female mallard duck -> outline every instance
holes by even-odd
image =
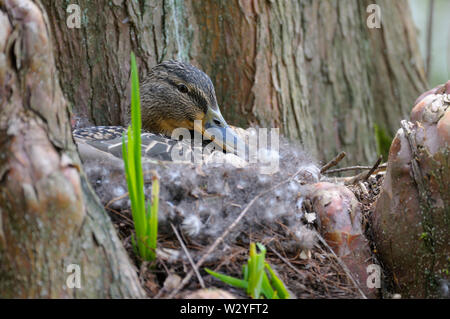
[[[142,134],[143,155],[153,159],[171,161],[174,148],[179,152],[185,150],[178,139],[171,138],[173,131],[178,128],[183,128],[201,134],[203,140],[214,141],[214,145],[225,152],[236,153],[238,149],[245,149],[245,144],[228,125],[221,114],[216,97],[214,87],[208,75],[190,64],[172,60],[161,63],[152,68],[145,78],[141,81],[142,129],[149,133]],[[125,129],[117,126],[100,126],[77,129],[72,133],[79,147],[90,149],[90,154],[93,148],[109,153],[117,157],[121,157],[122,147],[122,135]]]

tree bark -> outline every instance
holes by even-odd
[[[89,120],[80,125],[94,124],[113,125],[126,123],[129,97],[129,52],[134,49],[140,59],[140,69],[144,74],[153,65],[166,59],[173,58],[191,61],[210,75],[215,85],[219,103],[226,119],[232,124],[240,126],[256,125],[264,127],[280,127],[285,135],[304,144],[306,148],[323,160],[328,160],[344,149],[351,163],[371,163],[376,157],[374,123],[393,136],[399,126],[399,121],[407,115],[415,99],[426,87],[421,58],[407,1],[370,0],[320,1],[311,0],[293,1],[267,1],[235,0],[204,1],[188,0],[96,1],[78,0],[82,15],[81,29],[67,28],[67,4],[44,0],[55,36],[57,65],[61,75],[62,88],[72,105],[76,118]],[[380,6],[382,22],[380,29],[368,29],[366,22],[370,14],[365,10],[372,2]]]
[[[27,0],[0,0],[0,296],[4,298],[64,298],[145,297],[136,274],[122,246],[108,217],[86,179],[72,138],[67,103],[61,90],[54,61],[52,40],[46,15],[41,5]],[[81,287],[75,279],[78,273],[68,265],[78,265]]]

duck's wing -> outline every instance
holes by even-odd
[[[97,156],[100,158],[108,158],[111,156],[122,159],[122,146],[123,142],[122,137],[126,130],[124,127],[116,126],[97,126],[78,129],[74,130],[73,134],[75,141],[78,145],[81,158],[86,158],[93,159]],[[188,144],[168,138],[162,135],[150,133],[141,133],[141,142],[142,156],[146,159],[157,161],[170,162],[176,161],[183,162],[190,158],[192,150]]]
[[[229,163],[237,167],[243,167],[248,164],[244,160],[233,154],[229,153],[225,154],[219,146],[209,141],[204,141],[197,146],[193,140],[187,141],[180,141],[169,138],[163,135],[150,133],[141,133],[141,149],[143,161],[152,162],[156,164],[171,163],[181,163],[185,164],[202,163]],[[97,126],[77,129],[73,131],[74,139],[77,145],[80,156],[83,162],[92,161],[117,166],[123,165],[122,156],[123,135],[126,131],[125,127],[117,126]],[[238,128],[234,128],[237,134],[242,134],[242,139],[247,137],[244,130]]]
[[[121,138],[123,134],[127,130],[121,126],[93,126],[91,127],[81,128],[73,130],[73,136],[79,141],[105,141],[112,140],[117,138]]]

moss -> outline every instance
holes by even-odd
[[[377,151],[378,155],[382,155],[384,159],[388,158],[389,151],[393,138],[387,131],[375,123],[374,124],[375,137],[377,146]]]
[[[448,178],[449,174],[449,157],[448,150],[445,149],[436,153],[432,156],[427,152],[421,153],[419,159],[421,163],[429,163],[430,167],[429,172],[424,180],[427,194],[423,194],[423,199],[420,206],[422,214],[422,222],[423,232],[421,237],[423,253],[420,263],[424,270],[425,284],[425,297],[439,297],[438,291],[440,279],[448,266],[444,260],[448,261],[448,257],[445,256],[449,250],[446,247],[448,241],[447,234],[449,214]],[[436,195],[432,194],[438,194],[442,202],[436,200]]]

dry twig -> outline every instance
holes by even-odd
[[[293,266],[291,262],[282,256],[275,250],[272,247],[268,246],[267,246],[269,250],[270,250],[281,260],[290,268],[295,272],[301,276],[303,276],[303,274],[294,266]],[[304,285],[298,282],[296,284],[306,291],[311,294],[315,294],[314,292],[309,289]]]
[[[331,170],[327,170],[326,173],[327,174],[337,173],[355,170],[369,170],[374,166],[351,166],[349,167],[339,168]],[[387,166],[386,162],[385,164],[378,165],[378,168],[383,169],[385,169]]]
[[[328,169],[337,165],[346,155],[346,153],[345,152],[341,152],[334,158],[329,162],[322,167],[320,171],[321,174],[325,173]]]
[[[170,224],[177,238],[191,265],[197,277],[202,288],[204,288],[206,287],[204,283],[203,279],[200,274],[189,252],[182,239],[175,226],[171,223]]]
[[[366,180],[373,174],[386,169],[385,166],[381,167],[379,167],[380,164],[382,160],[382,156],[380,156],[377,160],[376,162],[368,172],[364,171],[357,175],[352,177],[347,177],[340,179],[343,180],[345,185],[351,185],[359,183],[360,181],[364,181]]]
[[[381,154],[378,159],[374,165],[369,171],[365,177],[364,180],[366,180],[373,174],[380,164],[383,158]]]

